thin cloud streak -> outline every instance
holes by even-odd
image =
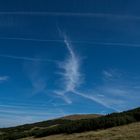
[[[85,94],[77,91],[73,91],[74,94],[81,96],[84,98],[86,98],[90,100],[95,101],[95,102],[100,104],[107,108],[112,109],[115,111],[119,112],[119,110],[114,107],[113,108],[110,104],[109,106],[108,103],[104,101],[103,101],[99,98],[96,97],[92,95]]]
[[[29,38],[21,38],[7,37],[0,37],[1,40],[17,40],[26,41],[30,41],[43,42],[58,42],[56,43],[61,42],[65,42],[62,40],[48,39],[43,39]]]
[[[6,58],[20,60],[33,61],[47,62],[55,62],[56,64],[57,61],[47,59],[35,58],[27,57],[17,56],[11,55],[7,55],[3,54],[5,55],[0,54],[1,59],[2,58]]]
[[[139,20],[140,18],[140,16],[130,15],[119,15],[115,14],[103,13],[84,13],[80,12],[82,13],[62,12],[40,12],[24,11],[18,11],[14,12],[10,11],[11,12],[0,12],[0,15],[19,15],[34,16],[61,16],[76,17],[80,17],[95,18],[109,18],[113,19],[116,18],[114,19],[130,20]]]
[[[67,104],[72,104],[72,100],[68,98],[66,94],[67,92],[66,93],[65,89],[61,90],[55,90],[54,92],[58,97],[59,98],[63,99]],[[56,104],[56,106],[57,106],[57,105]]]
[[[140,47],[140,44],[126,43],[112,42],[102,42],[90,41],[92,40],[87,41],[73,40],[75,41],[69,40],[69,43],[78,44],[85,44],[102,45],[108,47],[116,47],[114,46],[118,47],[116,46],[123,47]],[[64,40],[58,39],[43,39],[29,38],[20,38],[6,37],[0,37],[0,40],[12,40],[27,41],[42,42],[46,42],[55,43],[53,42],[60,43],[64,43]],[[93,46],[91,47],[95,47],[97,46]]]
[[[55,114],[55,112],[52,113],[48,112],[50,113],[47,112],[46,114],[44,109],[42,112],[39,112],[39,110],[31,111],[33,110],[24,110],[10,109],[5,109],[7,110],[3,109],[0,109],[0,113],[14,114],[18,114],[22,115],[27,114],[38,116],[39,115],[45,115],[43,116],[51,114]]]
[[[139,81],[134,81],[133,77],[130,76],[130,73],[128,77],[128,73],[127,75],[127,79],[125,73],[121,73],[115,69],[112,69],[108,70],[104,70],[103,73],[103,78],[102,76],[103,83],[95,88],[91,90],[88,92],[86,92],[90,94],[85,94],[92,99],[94,98],[98,100],[105,105],[106,105],[112,108],[116,109],[116,111],[122,111],[127,110],[131,108],[137,107],[140,105],[139,100],[140,100],[138,96],[137,96],[139,93],[139,89],[135,89],[135,86],[133,85],[139,85]]]
[[[8,80],[9,78],[9,76],[0,76],[0,82],[3,82]]]

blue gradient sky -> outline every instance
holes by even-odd
[[[140,106],[140,33],[140,16],[139,1],[121,0],[111,1],[113,0],[72,0],[68,1],[64,0],[43,0],[39,1],[35,0],[18,0],[16,1],[6,0],[0,3],[0,127],[4,127],[50,119],[66,115],[80,113],[99,113],[104,114],[134,108]]]

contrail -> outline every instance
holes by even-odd
[[[0,40],[17,40],[26,41],[30,41],[43,42],[65,42],[63,40],[59,40],[49,39],[42,39],[28,38],[20,38],[6,37],[0,37]]]
[[[118,47],[116,46],[125,47],[140,47],[140,44],[125,43],[111,42],[102,42],[90,41],[92,40],[88,41],[83,41],[75,40],[73,41],[69,40],[69,43],[78,44],[85,44],[102,45],[108,47],[116,47],[114,46]],[[56,39],[42,39],[28,38],[19,38],[5,37],[0,37],[0,40],[14,40],[27,41],[42,42],[47,42],[54,43],[52,42],[61,43],[65,43],[63,42],[67,43],[66,40]],[[90,46],[93,47],[97,47],[95,46]]]
[[[47,59],[36,58],[24,57],[17,56],[9,55],[1,55],[0,53],[0,57],[5,58],[13,59],[20,60],[32,61],[36,61],[47,62],[55,62],[55,63],[58,61]]]
[[[109,105],[105,102],[93,96],[92,96],[85,94],[82,93],[77,91],[73,91],[73,93],[82,97],[93,101],[99,104],[100,104],[105,107],[111,109],[115,110],[115,111],[119,112],[119,110]]]
[[[74,13],[68,12],[39,12],[33,11],[35,12],[31,11],[18,11],[14,12],[10,11],[11,12],[0,12],[0,15],[19,15],[34,16],[62,16],[66,17],[64,16],[73,17],[83,17],[98,18],[107,18],[118,19],[127,20],[125,19],[132,20],[139,20],[140,18],[140,16],[130,15],[121,15],[106,13],[76,13],[72,12]]]

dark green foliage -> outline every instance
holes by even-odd
[[[38,129],[41,128],[45,128],[55,125],[66,124],[64,123],[70,122],[70,120],[58,119],[53,119],[55,120],[51,120],[40,122],[35,123],[31,124],[27,124],[15,127],[5,128],[1,128],[0,131],[1,132],[5,133],[2,135],[0,135],[0,140],[15,140],[17,139],[26,137],[35,135],[39,130]],[[32,130],[31,132],[32,127],[33,129],[34,127],[38,127],[39,128],[36,130]]]
[[[96,118],[90,119],[85,119],[73,121],[48,129],[46,129],[37,133],[36,133],[35,137],[42,137],[55,134],[65,133],[69,134],[73,133],[77,133],[87,131],[93,130],[104,129],[113,127],[128,124],[134,122],[140,121],[140,108],[139,108],[132,110],[123,112],[121,113],[114,113],[104,116]]]
[[[31,124],[27,124],[15,127],[5,128],[1,128],[0,131],[3,132],[13,132],[11,133],[16,132],[23,132],[23,131],[32,129],[34,127],[44,127],[42,128],[47,127],[58,124],[64,124],[68,122],[70,122],[70,120],[58,119],[53,119],[55,120],[51,120],[40,122],[35,123]]]
[[[32,136],[39,137],[49,136],[49,135],[65,133],[67,134],[76,133],[93,130],[104,129],[131,123],[134,122],[140,121],[140,108],[136,108],[136,109],[131,110],[120,113],[114,113],[103,116],[96,118],[91,119],[71,120],[67,120],[59,119],[41,122],[39,123],[29,124],[11,128],[0,129],[0,131],[4,133],[3,135],[0,135],[0,140],[15,140],[20,138]]]

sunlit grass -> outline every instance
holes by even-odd
[[[32,137],[23,139],[21,140],[139,140],[140,138],[140,122],[138,123],[134,123],[127,125],[116,127],[110,128],[110,129],[94,131],[87,132],[81,133],[77,133],[68,135],[62,134],[64,135],[55,135],[42,138],[34,139],[36,138],[30,138]]]

